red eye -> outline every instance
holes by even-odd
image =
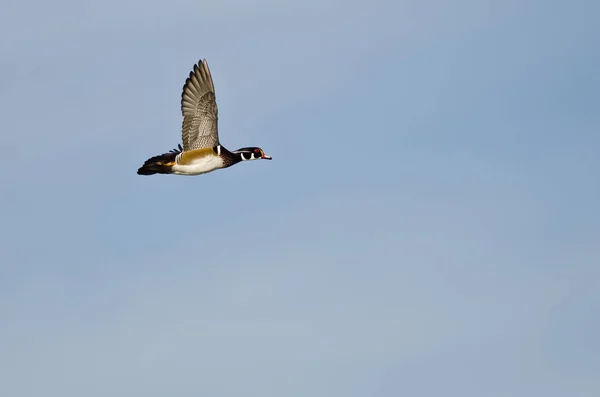
[[[259,149],[255,149],[255,150],[256,153],[260,153],[260,150]]]

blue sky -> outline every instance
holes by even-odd
[[[600,139],[600,58],[597,2],[487,1],[305,1],[301,2],[189,1],[19,2],[8,0],[0,16],[0,139],[4,160],[1,168],[0,291],[0,395],[5,396],[341,396],[600,396],[600,266],[600,183],[598,179]],[[259,145],[275,160],[249,163],[197,177],[139,177],[135,172],[144,159],[175,147],[180,141],[180,90],[192,65],[207,57],[217,90],[221,143],[229,149]]]

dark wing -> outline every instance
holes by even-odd
[[[181,103],[181,107],[183,116],[182,137],[183,149],[186,151],[194,149],[207,148],[213,147],[219,144],[218,133],[218,111],[215,96],[214,86],[208,65],[205,59],[194,66],[193,70],[190,74],[183,88]]]

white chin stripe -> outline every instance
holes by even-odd
[[[245,161],[252,160],[256,160],[260,158],[261,157],[255,157],[254,153],[249,153],[249,154],[244,152],[240,152],[241,159]],[[248,157],[246,157],[246,154],[248,154]]]

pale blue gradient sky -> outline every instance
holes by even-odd
[[[463,397],[600,396],[600,179],[600,67],[598,2],[491,1],[307,1],[291,3],[259,0],[145,2],[141,0],[26,2],[4,1],[0,18],[0,141],[2,145],[0,259],[0,395],[9,397],[152,396],[458,396]],[[139,177],[135,171],[147,157],[174,148],[180,140],[180,90],[194,62],[207,57],[218,93],[221,142],[230,149],[260,145],[275,160],[245,164],[199,177]]]

